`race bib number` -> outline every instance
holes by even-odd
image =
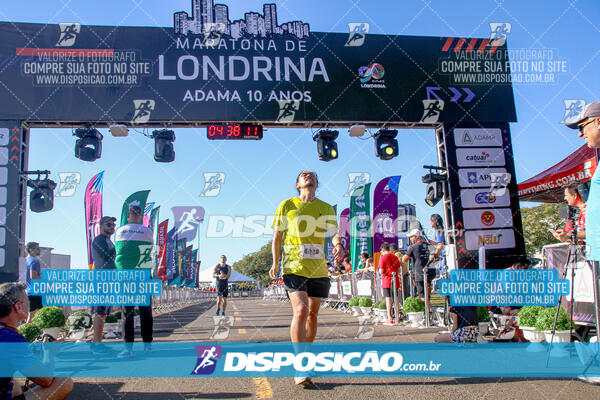
[[[301,257],[304,259],[323,259],[323,245],[317,244],[300,244]]]

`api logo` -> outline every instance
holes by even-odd
[[[496,199],[496,196],[491,192],[478,192],[475,196],[475,202],[478,204],[490,204],[495,203]]]
[[[486,211],[482,213],[481,218],[481,222],[486,226],[492,226],[495,222],[495,217],[493,213],[489,211]]]
[[[190,375],[209,375],[215,372],[218,358],[219,360],[222,356],[222,347],[217,345],[211,346],[204,345],[202,346],[196,346],[196,350],[198,355],[198,358],[196,366]]]

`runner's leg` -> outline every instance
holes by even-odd
[[[307,292],[303,291],[296,291],[294,292],[288,292],[290,300],[292,305],[293,315],[292,321],[290,327],[290,336],[292,342],[306,342],[306,326],[309,313],[309,298]]]
[[[227,303],[227,299],[228,298],[224,297],[222,299],[222,306],[221,310],[223,314],[225,314]]]
[[[308,297],[308,314],[306,322],[306,342],[313,342],[316,335],[317,329],[317,318],[321,302],[321,297]]]

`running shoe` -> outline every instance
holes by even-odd
[[[107,346],[101,343],[92,343],[91,348],[91,350],[92,354],[100,356],[110,354],[114,352]]]
[[[225,317],[225,312],[224,312],[220,315],[223,317]]]
[[[117,358],[130,358],[134,355],[133,354],[131,349],[125,349],[123,350],[117,354]]]
[[[220,310],[218,307],[216,311],[216,316],[219,316]]]
[[[298,376],[294,378],[294,380],[295,384],[302,387],[306,389],[312,388],[316,387],[315,386],[310,377],[306,376]]]

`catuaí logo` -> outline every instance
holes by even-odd
[[[492,226],[495,222],[495,217],[493,213],[489,211],[486,211],[481,214],[481,222],[486,226]]]
[[[56,44],[57,47],[69,47],[74,45],[77,37],[81,30],[81,25],[78,23],[60,23],[59,25],[60,31],[60,35],[58,40]]]
[[[385,70],[382,64],[377,63],[373,63],[368,66],[362,66],[358,69],[358,73],[362,88],[386,88],[383,78],[385,74]]]
[[[133,123],[143,123],[147,122],[150,118],[151,113],[155,108],[155,101],[150,99],[145,99],[141,100],[133,100],[134,104],[134,113],[133,117],[131,121]]]
[[[491,204],[495,203],[496,199],[496,197],[494,193],[485,191],[487,192],[480,192],[476,193],[475,198],[475,202],[478,204]]]
[[[444,101],[435,99],[427,99],[423,100],[424,112],[420,122],[430,123],[434,123],[438,122],[439,117],[444,107]]]
[[[484,151],[482,151],[481,154],[477,155],[468,155],[466,156],[466,160],[471,161],[481,162],[486,161],[490,158],[490,153],[488,153]]]
[[[59,175],[60,183],[58,188],[55,193],[55,197],[70,197],[74,195],[79,184],[81,180],[80,173],[78,172],[60,172]]]
[[[564,102],[565,110],[563,117],[560,122],[560,124],[564,124],[573,122],[579,120],[580,115],[582,112],[586,104],[585,100],[581,99],[564,99],[563,102]]]
[[[227,5],[221,4],[216,4],[212,1],[200,0],[192,0],[192,14],[191,18],[186,11],[174,12],[174,31],[176,35],[207,35],[214,26],[210,24],[221,24],[223,28],[219,28],[219,34],[229,35],[233,39],[244,37],[270,37],[278,35],[293,36],[300,40],[309,36],[310,32],[309,24],[298,21],[287,22],[278,26],[278,19],[276,5],[271,3],[263,5],[263,14],[255,12],[246,12],[243,19],[233,21],[229,20],[229,9]],[[216,35],[211,38],[216,40]]]
[[[344,195],[345,197],[349,197],[353,194],[355,190],[364,185],[370,182],[370,174],[367,172],[354,172],[352,173],[348,173],[349,184],[346,192]]]
[[[370,29],[370,23],[348,23],[349,31],[349,36],[344,46],[347,47],[358,47],[363,45],[366,37]]]
[[[511,31],[511,23],[503,22],[496,22],[494,23],[490,23],[490,28],[491,34],[490,39],[494,42],[490,43],[494,46],[499,46],[503,45],[506,41],[507,36]]]
[[[222,347],[217,345],[204,345],[200,346],[195,346],[198,358],[196,365],[194,369],[191,373],[191,375],[208,375],[213,374],[216,368],[218,359],[221,359],[222,355]]]
[[[225,182],[226,174],[222,172],[206,172],[204,174],[205,184],[203,190],[198,197],[215,197],[220,193],[221,187]]]
[[[279,110],[278,115],[275,122],[284,123],[293,122],[295,117],[295,113],[300,110],[300,102],[293,100],[278,100],[277,102],[279,106]]]

